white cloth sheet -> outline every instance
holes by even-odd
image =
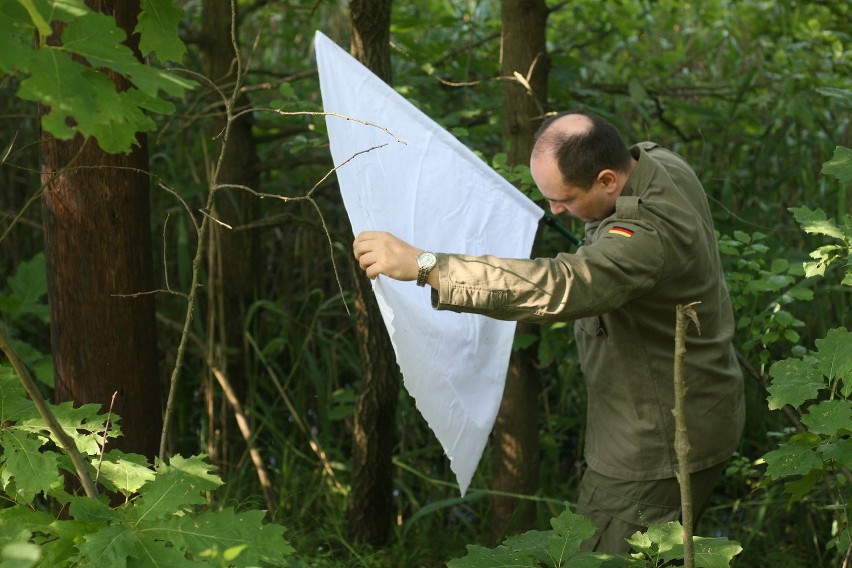
[[[315,45],[324,111],[356,120],[330,115],[326,117],[331,152],[345,205],[355,234],[365,230],[386,230],[425,250],[528,259],[542,210],[461,143],[319,31],[315,33]],[[444,449],[464,496],[483,452],[501,402],[515,325],[481,316],[432,310],[429,289],[379,276],[372,284],[399,363],[405,386]]]

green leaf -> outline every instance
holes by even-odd
[[[155,54],[162,61],[181,62],[187,47],[180,39],[178,35],[178,26],[183,14],[182,10],[176,7],[171,0],[141,0],[141,10],[135,32],[140,34],[140,49],[143,55]]]
[[[109,568],[126,568],[128,558],[137,554],[136,546],[137,534],[133,530],[121,525],[108,525],[90,534],[85,535],[84,541],[77,546],[85,560],[84,565],[111,567]]]
[[[0,444],[3,450],[2,459],[4,466],[2,473],[2,481],[5,488],[13,478],[15,482],[15,498],[20,503],[26,504],[31,503],[36,494],[44,492],[59,478],[57,453],[49,451],[40,452],[43,442],[18,429],[10,428],[0,432]]]
[[[32,23],[22,6],[16,2],[0,3],[0,73],[9,73],[15,69],[29,67],[28,62],[33,55],[32,39],[35,33]]]
[[[44,557],[43,566],[67,566],[80,565],[79,558],[79,552],[76,547],[77,544],[82,543],[85,537],[103,526],[99,523],[92,523],[74,520],[55,520],[41,532],[52,537],[41,544]],[[72,563],[71,558],[75,559]]]
[[[825,461],[832,461],[847,468],[852,468],[852,438],[845,438],[840,440],[832,441],[822,444],[818,449]]]
[[[52,387],[54,378],[53,359],[50,353],[43,353],[28,343],[19,339],[13,338],[9,338],[10,343],[28,369],[31,369],[36,379],[46,385]]]
[[[831,400],[821,402],[809,407],[808,413],[803,416],[801,420],[811,432],[831,437],[841,435],[852,434],[852,402],[845,400]]]
[[[806,475],[813,470],[823,468],[823,462],[819,455],[814,451],[819,442],[819,437],[805,435],[803,436],[794,436],[788,443],[779,445],[779,448],[768,453],[763,458],[767,465],[766,476],[776,479],[798,475]]]
[[[34,315],[44,322],[50,321],[49,310],[46,302],[41,300],[47,293],[47,274],[44,261],[44,253],[40,252],[30,259],[20,263],[14,275],[10,276],[6,283],[10,292],[8,299],[12,301],[10,315],[15,316],[26,314]]]
[[[451,560],[447,565],[448,568],[537,568],[541,566],[538,560],[525,552],[515,551],[502,545],[492,549],[474,545],[468,545],[466,557]]]
[[[154,479],[155,475],[145,457],[137,454],[126,454],[118,450],[111,450],[104,455],[104,459],[100,466],[100,480],[111,482],[113,489],[126,496],[136,493],[144,484]]]
[[[72,497],[69,510],[71,517],[78,521],[107,524],[113,521],[117,521],[121,519],[122,515],[119,511],[111,509],[108,505],[97,499],[86,497]]]
[[[566,567],[574,568],[645,568],[649,565],[639,558],[632,558],[624,556],[613,556],[608,554],[597,552],[584,552],[571,557]]]
[[[798,502],[802,500],[823,477],[824,473],[822,469],[815,469],[807,474],[793,481],[787,482],[784,487],[784,492],[790,495],[790,502]]]
[[[596,529],[588,518],[573,513],[567,509],[557,517],[550,520],[553,528],[553,534],[548,537],[548,545],[547,549],[556,566],[562,565],[566,560],[577,552],[582,542],[594,535]]]
[[[156,97],[161,90],[171,95],[178,96],[182,95],[191,82],[177,78],[172,74],[145,64],[138,60],[130,48],[123,44],[126,38],[125,32],[117,26],[113,18],[104,14],[92,12],[71,22],[63,33],[63,49],[85,58],[95,68],[107,68],[127,77],[138,89],[150,97]]]
[[[841,146],[837,146],[832,159],[824,163],[821,171],[823,174],[832,175],[842,182],[847,182],[852,180],[852,150]]]
[[[723,538],[715,538],[693,537],[694,560],[696,568],[728,568],[731,564],[733,558],[743,550],[739,543]],[[683,543],[674,546],[670,552],[663,555],[662,559],[668,561],[682,559],[684,556]]]
[[[135,557],[129,558],[127,564],[128,568],[160,568],[195,567],[199,566],[200,562],[186,558],[183,551],[175,548],[162,541],[156,539],[151,535],[143,533],[137,535]]]
[[[153,120],[144,113],[141,108],[133,102],[133,94],[137,92],[134,88],[122,93],[119,99],[122,105],[121,110],[117,110],[110,121],[105,123],[99,123],[92,125],[91,135],[97,140],[98,144],[105,152],[112,153],[127,152],[136,141],[136,133],[154,130],[156,126]]]
[[[683,531],[682,525],[678,522],[673,522],[669,523],[655,524],[650,525],[644,533],[635,533],[628,541],[636,551],[641,552],[645,554],[653,560],[670,551],[677,545],[682,545],[683,539],[682,535]]]
[[[0,543],[8,542],[15,539],[18,531],[23,528],[31,532],[41,532],[45,533],[49,531],[48,527],[56,520],[54,515],[44,511],[35,510],[27,507],[4,507],[0,509]]]
[[[787,404],[797,408],[806,401],[815,399],[821,389],[825,388],[826,384],[818,369],[815,358],[808,357],[804,359],[786,359],[773,364],[769,373],[772,379],[771,384],[767,389],[770,394],[767,398],[770,410],[777,410]]]
[[[548,540],[553,531],[544,531],[533,530],[520,534],[511,536],[505,539],[501,545],[515,553],[521,553],[535,558],[540,562],[547,562],[550,558],[548,551]]]
[[[21,99],[39,102],[50,108],[42,118],[42,125],[48,132],[61,139],[70,139],[77,130],[85,136],[93,135],[95,125],[108,123],[112,116],[120,115],[122,108],[121,100],[112,81],[104,75],[73,61],[69,54],[51,48],[43,47],[37,51],[30,66],[30,76],[22,81],[18,95]],[[77,124],[76,129],[69,126],[69,121]]]
[[[27,398],[27,394],[10,365],[0,365],[0,423],[4,428],[11,424],[20,420],[38,416],[37,410],[35,408],[33,403]]]
[[[842,327],[830,330],[824,339],[815,340],[817,351],[813,354],[817,361],[818,368],[823,375],[831,380],[842,379],[848,387],[852,386],[852,333]]]
[[[792,288],[787,291],[795,300],[800,301],[812,301],[814,297],[814,292],[810,289],[796,286]]]
[[[825,213],[820,209],[812,210],[805,206],[796,208],[789,208],[793,213],[796,220],[802,227],[805,232],[812,234],[820,234],[840,239],[844,239],[844,234],[834,221],[827,219]]]
[[[192,556],[211,550],[226,550],[236,547],[244,547],[243,551],[233,562],[232,566],[255,566],[266,563],[278,566],[287,564],[287,557],[295,551],[283,537],[284,528],[279,525],[262,522],[266,512],[258,510],[236,513],[231,509],[225,509],[219,512],[206,511],[196,515],[172,516],[158,523],[146,527],[145,531],[156,538],[172,542],[177,547],[183,549]]]
[[[187,459],[177,455],[172,457],[169,464],[160,463],[154,479],[143,486],[142,495],[133,511],[140,522],[151,522],[155,519],[184,510],[190,505],[206,504],[207,500],[201,492],[213,490],[222,485],[221,479],[209,472],[214,467],[204,461],[204,456],[194,456]]]
[[[785,259],[781,258],[777,258],[772,261],[771,265],[770,270],[773,274],[780,274],[784,273],[788,270],[789,266],[789,262]]]
[[[72,401],[67,401],[51,407],[54,416],[67,435],[72,438],[80,452],[85,455],[99,455],[103,436],[103,432],[106,416],[99,414],[101,409],[100,405],[93,403],[85,404],[75,408]],[[19,422],[18,427],[25,430],[53,438],[53,434],[40,416],[36,415],[31,418]],[[116,422],[119,418],[113,414],[108,438],[115,438],[120,432]],[[54,439],[55,444],[60,445],[59,440]]]
[[[68,23],[62,34],[62,50],[83,57],[95,68],[107,68],[123,74],[141,64],[129,47],[123,43],[127,40],[126,32],[119,28],[114,18],[102,13],[90,11]]]

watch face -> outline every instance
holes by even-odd
[[[436,264],[436,257],[434,253],[426,251],[419,253],[417,259],[419,267],[424,268],[430,268]]]

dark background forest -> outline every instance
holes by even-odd
[[[698,534],[735,539],[743,548],[733,566],[823,567],[849,562],[848,516],[851,476],[793,497],[782,484],[766,483],[764,456],[802,427],[796,408],[768,409],[767,392],[773,363],[808,351],[832,329],[852,322],[851,292],[830,269],[823,278],[806,278],[802,265],[822,240],[801,230],[789,208],[806,206],[836,220],[852,212],[848,183],[822,172],[838,146],[848,146],[852,83],[852,4],[841,0],[807,2],[631,0],[612,1],[434,0],[411,2],[384,0],[177,0],[176,29],[187,50],[148,54],[135,33],[128,43],[156,67],[195,83],[183,93],[161,93],[174,107],[154,110],[129,153],[105,151],[100,136],[60,135],[41,126],[51,105],[28,94],[27,69],[5,69],[0,87],[0,315],[16,349],[47,399],[104,405],[122,418],[118,447],[153,459],[206,454],[225,484],[209,494],[210,507],[261,508],[284,528],[298,566],[439,566],[464,555],[466,544],[495,545],[507,534],[549,527],[548,521],[574,499],[581,469],[585,397],[570,325],[519,326],[501,414],[469,492],[462,499],[440,446],[404,389],[367,280],[353,267],[352,235],[332,170],[312,43],[316,29],[340,44],[532,198],[540,199],[526,169],[532,134],[546,113],[580,107],[601,114],[619,127],[629,143],[651,139],[682,154],[695,169],[710,199],[737,319],[737,348],[746,378],[748,413],[745,435]],[[87,2],[132,32],[141,3]],[[542,225],[534,253],[550,256],[575,246],[558,232]],[[573,234],[583,234],[580,223],[562,220]],[[19,8],[0,1],[0,18]],[[85,103],[68,95],[69,107]]]

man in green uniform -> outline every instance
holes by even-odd
[[[680,513],[680,495],[675,474],[678,466],[674,448],[673,383],[675,307],[695,302],[702,334],[688,334],[685,366],[687,421],[692,448],[689,467],[692,474],[693,506],[696,517],[703,511],[727,461],[738,445],[744,418],[742,375],[732,345],[734,323],[705,192],[693,171],[679,156],[647,141],[627,149],[614,126],[593,114],[569,111],[546,120],[539,130],[531,158],[531,174],[555,214],[567,213],[586,222],[585,243],[575,253],[531,260],[425,252],[388,233],[367,231],[358,235],[353,245],[354,254],[369,277],[386,276],[432,286],[432,307],[510,320],[540,322],[575,320],[575,335],[588,394],[585,458],[588,465],[581,482],[577,511],[591,518],[599,532],[583,548],[616,554],[630,549],[625,539],[650,524],[678,520]]]

